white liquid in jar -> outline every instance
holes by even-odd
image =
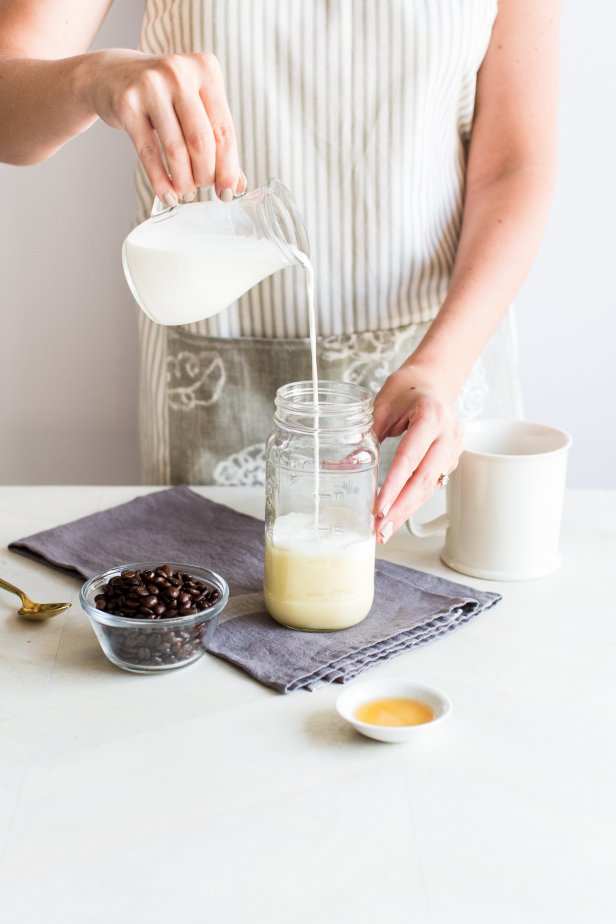
[[[274,619],[288,627],[316,631],[328,631],[349,628],[364,619],[372,606],[374,589],[375,539],[358,528],[350,511],[324,508],[320,515],[320,529],[315,531],[311,513],[292,513],[281,516],[275,522],[271,539],[266,536],[264,596],[267,609]]]

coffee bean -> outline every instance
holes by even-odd
[[[94,600],[95,606],[101,611],[130,618],[141,624],[140,629],[128,630],[123,627],[103,627],[114,653],[123,660],[136,666],[164,667],[191,659],[201,650],[201,640],[205,633],[205,627],[197,626],[181,629],[165,629],[164,624],[166,619],[193,615],[212,606],[220,597],[220,592],[187,572],[177,572],[169,565],[161,565],[154,569],[145,569],[140,572],[128,569],[113,577],[99,591]],[[152,622],[158,622],[158,628],[153,632]]]

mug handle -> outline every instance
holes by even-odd
[[[412,515],[406,522],[406,526],[410,534],[418,538],[426,538],[443,529],[447,529],[450,523],[448,515],[445,513],[425,523],[417,523]]]

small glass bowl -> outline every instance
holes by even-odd
[[[213,571],[201,567],[170,562],[121,564],[86,581],[80,591],[80,604],[88,617],[104,653],[113,664],[128,671],[139,673],[153,673],[186,666],[204,655],[205,646],[215,629],[220,614],[227,604],[229,591],[226,581]],[[210,607],[192,615],[158,619],[141,619],[116,615],[97,609],[94,601],[104,584],[123,571],[153,570],[167,564],[175,570],[189,574],[219,592],[219,599]]]

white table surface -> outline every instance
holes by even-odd
[[[596,924],[616,920],[615,754],[616,660],[616,492],[571,492],[567,495],[562,537],[563,566],[556,575],[532,582],[503,584],[467,579],[448,570],[437,560],[438,538],[421,542],[400,531],[387,545],[384,557],[504,593],[502,603],[452,634],[370,671],[368,677],[408,676],[444,688],[454,703],[453,718],[416,745],[384,745],[362,738],[337,717],[333,706],[341,686],[281,696],[210,654],[188,668],[157,676],[133,675],[108,664],[78,603],[79,582],[7,551],[8,541],[117,504],[149,490],[129,487],[0,487],[0,575],[24,588],[35,600],[71,599],[70,611],[40,625],[15,618],[17,598],[0,593],[0,844],[4,845],[0,882],[0,915],[6,924],[169,922],[324,924]],[[262,492],[254,489],[203,489],[203,494],[261,516]]]

